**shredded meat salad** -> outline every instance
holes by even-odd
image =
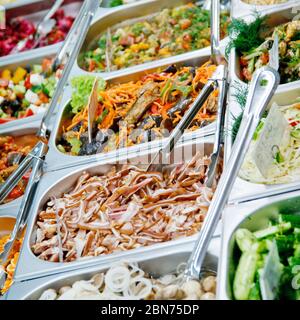
[[[162,172],[146,172],[135,166],[129,165],[118,171],[114,166],[107,175],[92,176],[86,172],[81,175],[74,189],[59,198],[53,198],[46,204],[46,208],[38,214],[36,234],[32,250],[37,257],[44,260],[54,262],[67,262],[89,257],[102,255],[120,251],[124,251],[167,241],[181,237],[193,235],[200,229],[211,200],[216,183],[211,190],[204,185],[205,176],[209,162],[209,157],[201,157],[198,152],[189,162],[167,168]]]

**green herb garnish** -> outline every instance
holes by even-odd
[[[123,4],[123,0],[111,0],[109,4],[110,7],[114,7],[119,6]]]
[[[230,37],[230,41],[226,49],[226,55],[228,56],[232,48],[234,48],[240,53],[248,52],[257,47],[265,40],[261,36],[261,32],[265,27],[265,17],[261,17],[257,12],[254,13],[255,21],[248,23],[241,19],[233,19],[231,23],[229,24],[228,29],[228,33]]]

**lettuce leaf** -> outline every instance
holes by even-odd
[[[71,82],[72,90],[72,95],[71,102],[72,112],[75,114],[79,112],[85,107],[88,102],[88,99],[92,89],[95,77],[93,76],[88,75],[84,76],[79,76],[72,78]],[[103,78],[98,78],[98,90],[104,90],[106,86],[106,82]]]

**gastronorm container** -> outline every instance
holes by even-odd
[[[21,282],[16,281],[7,293],[6,298],[8,300],[38,300],[44,290],[52,288],[57,289],[61,288],[62,286],[71,285],[76,281],[81,280],[88,280],[94,275],[101,272],[105,272],[111,265],[111,263],[104,263],[106,264],[93,266],[83,269],[81,269],[65,272],[58,274]],[[138,262],[139,266],[147,273],[154,277],[159,277],[168,274],[176,272],[176,268],[179,264],[187,262],[192,249],[193,248],[192,243],[183,245],[169,246],[167,250],[157,250],[139,255],[133,256],[122,261],[134,262]],[[217,272],[217,267],[219,254],[220,240],[219,238],[214,238],[209,247],[204,263],[203,268],[208,271]]]
[[[140,1],[124,6],[115,7],[114,9],[106,9],[104,8],[100,9],[98,16],[94,20],[86,36],[80,51],[81,53],[87,49],[92,40],[96,38],[103,32],[109,28],[123,21],[134,19],[152,14],[160,11],[164,8],[173,8],[185,4],[199,1],[193,0],[159,0],[161,1],[153,0],[146,1]],[[139,71],[149,67],[157,67],[163,65],[174,63],[190,56],[195,52],[199,55],[202,55],[209,47],[186,53],[141,64],[119,70],[109,72],[110,75],[120,75],[124,73],[124,71],[129,72]],[[90,73],[79,67],[80,54],[79,53],[77,61],[74,65],[74,70],[77,74],[81,70],[82,74]],[[93,72],[93,74],[102,76],[109,73],[107,71],[105,72]],[[227,37],[221,41],[220,45],[224,46],[227,41]]]
[[[15,125],[17,126],[12,126],[8,128],[2,128],[0,125],[0,136],[3,135],[20,136],[28,134],[32,134],[36,133],[39,127],[39,123],[40,122],[37,121],[30,123],[25,123],[21,126]],[[22,197],[20,197],[8,203],[0,205],[0,210],[4,210],[8,211],[15,207],[19,207],[21,202]]]
[[[15,214],[13,213],[8,212],[6,213],[1,210],[0,213],[0,237],[1,237],[10,233],[8,232],[11,232],[14,226],[15,222]]]
[[[300,198],[300,192],[286,193],[278,196],[274,196],[254,201],[241,204],[237,206],[232,206],[225,209],[223,216],[223,220],[220,257],[218,268],[218,283],[217,298],[223,300],[228,300],[232,299],[232,290],[231,286],[236,266],[234,259],[234,254],[236,249],[234,238],[235,231],[239,228],[249,228],[250,231],[258,230],[267,227],[269,218],[276,218],[280,212],[288,212],[292,214],[299,212]]]
[[[95,154],[97,155],[83,156],[76,156],[65,154],[58,150],[56,144],[60,134],[60,130],[65,108],[68,106],[71,98],[71,87],[67,86],[58,108],[58,112],[54,122],[54,126],[49,143],[49,151],[46,160],[47,170],[55,170],[84,163],[88,163],[96,160],[100,161],[110,159],[114,159],[124,155],[136,154],[144,150],[153,150],[158,148],[161,144],[166,142],[166,139],[157,140],[147,143],[143,143],[125,148],[121,148],[110,152]],[[130,81],[136,80],[148,73],[154,72],[158,68],[149,68],[129,74],[118,76],[102,77],[109,83],[124,83]],[[200,139],[205,136],[214,134],[215,130],[215,123],[212,123],[198,130],[184,134],[181,141],[188,141],[192,139]],[[199,66],[201,65],[209,59],[209,54],[206,50],[206,53],[201,55],[199,53],[193,52],[191,57],[180,60],[176,65]],[[172,64],[172,61],[162,66],[162,68],[166,67]],[[71,74],[69,78],[70,80],[74,74]]]
[[[58,196],[72,188],[83,171],[87,171],[93,174],[106,174],[115,162],[105,162],[99,163],[95,162],[91,164],[82,165],[75,168],[71,168],[47,173],[42,177],[31,208],[31,215],[28,222],[24,243],[15,275],[15,279],[19,281],[22,280],[39,277],[56,273],[63,271],[86,267],[99,263],[108,263],[136,255],[138,256],[145,252],[152,252],[156,250],[167,250],[171,246],[194,241],[198,235],[178,239],[163,243],[151,245],[146,247],[95,257],[88,259],[87,258],[77,261],[64,263],[49,262],[41,260],[34,255],[31,249],[34,236],[37,215],[49,199],[49,197]],[[207,137],[205,142],[192,143],[179,146],[174,150],[173,154],[175,158],[175,163],[180,161],[176,161],[177,157],[181,157],[183,150],[185,154],[185,160],[191,159],[194,154],[199,151],[200,155],[208,155],[212,152],[213,145]],[[146,152],[137,156],[133,156],[128,159],[125,157],[119,161],[122,163],[127,160],[132,164],[137,164],[138,160],[145,164],[149,155],[154,155]],[[219,230],[217,230],[215,235],[219,235]]]
[[[10,210],[6,212],[5,210],[1,210],[0,208],[0,238],[7,235],[13,230],[16,219],[16,211]],[[0,295],[0,300],[2,300],[6,299],[6,297],[7,293],[3,295]]]
[[[55,0],[48,1],[44,0],[37,1],[24,1],[21,6],[14,7],[13,2],[6,10],[6,21],[20,16],[33,22],[35,25],[40,22],[47,12],[51,7]],[[40,48],[33,49],[18,53],[0,57],[0,62],[4,61],[8,63],[10,62],[10,59],[17,59],[21,62],[23,58],[26,58],[26,53],[29,53],[31,57],[44,53],[45,55],[49,55],[57,53],[61,46],[62,42],[47,46]],[[82,3],[82,0],[65,0],[61,8],[64,9],[67,14],[75,17],[79,10]]]
[[[53,58],[56,56],[53,54],[46,54],[43,52],[38,52],[35,56],[34,54],[34,58],[32,57],[32,53],[28,52],[24,52],[24,54],[21,60],[18,56],[14,56],[13,59],[10,59],[9,63],[0,59],[0,72],[1,72],[5,69],[16,70],[17,67],[22,67],[31,66],[35,64],[40,64],[44,58]],[[7,129],[12,128],[16,126],[22,126],[26,125],[31,124],[36,121],[41,121],[42,118],[45,112],[41,112],[32,116],[15,120],[1,124],[0,125],[0,131],[4,129],[7,130]]]
[[[282,184],[262,184],[250,182],[238,177],[237,176],[231,195],[231,200],[234,201],[239,202],[261,198],[274,194],[278,194],[283,192],[296,190],[300,189],[300,180],[294,182]],[[226,131],[227,133],[225,137],[225,165],[229,159],[232,146],[232,128],[234,121],[234,117],[237,117],[241,112],[241,108],[234,99],[234,90],[232,87],[229,104],[230,108],[228,110],[226,122]],[[296,98],[300,97],[300,83],[296,82],[284,87],[280,87],[275,94],[270,103],[270,107],[275,102],[279,105],[288,105],[294,103]]]
[[[254,11],[260,12],[266,10],[270,9],[274,9],[279,10],[286,7],[288,5],[292,4],[297,5],[297,0],[286,0],[285,2],[277,4],[267,5],[257,5],[249,4],[242,0],[232,0],[231,12],[231,16],[234,18],[239,18],[244,16],[253,14]]]
[[[272,26],[276,26],[280,24],[288,22],[293,20],[296,16],[298,21],[300,18],[298,12],[300,11],[300,7],[295,8],[295,3],[289,2],[279,7],[276,7],[261,11],[261,16],[265,16],[271,19],[268,19],[268,25]],[[243,81],[240,76],[240,67],[239,58],[238,54],[233,47],[230,52],[229,63],[229,70],[230,76],[232,83],[235,82],[246,85],[246,82]],[[243,20],[249,22],[254,20],[254,15],[248,16],[243,17]],[[290,83],[280,84],[278,88],[284,88],[289,87]],[[299,83],[300,85],[300,80],[292,82],[295,83]]]
[[[5,217],[7,216],[16,218],[16,217],[18,213],[19,208],[18,204],[17,204],[10,205],[12,206],[2,208],[2,206],[0,206],[0,220],[1,218],[1,217]],[[1,226],[1,220],[0,222],[0,228]]]

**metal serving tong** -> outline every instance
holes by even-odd
[[[249,92],[240,127],[227,164],[220,179],[212,201],[192,253],[187,264],[184,276],[185,281],[192,279],[199,279],[200,274],[203,261],[207,251],[208,246],[219,221],[224,207],[226,204],[237,175],[242,164],[252,138],[260,119],[275,91],[279,83],[279,75],[275,70],[269,67],[264,67],[257,70],[254,74],[249,87]]]
[[[207,170],[205,183],[207,187],[212,187],[221,155],[221,153],[224,143],[224,126],[226,110],[227,97],[227,93],[229,85],[227,81],[228,73],[228,64],[226,60],[222,54],[220,48],[220,1],[211,1],[211,58],[214,63],[220,67],[221,73],[220,78],[218,81],[218,86],[219,92],[217,109],[216,128],[215,138],[213,150],[212,154],[210,156],[210,163]]]
[[[34,197],[36,189],[42,173],[43,160],[48,150],[47,140],[50,134],[50,119],[59,101],[59,99],[67,82],[69,74],[82,44],[84,37],[87,32],[93,17],[99,5],[99,0],[85,0],[71,30],[68,35],[61,50],[56,59],[56,63],[60,63],[64,58],[61,52],[67,53],[69,57],[64,67],[62,75],[58,83],[49,107],[45,113],[41,123],[40,128],[37,134],[40,140],[7,180],[0,188],[0,200],[3,201],[8,194],[17,184],[25,172],[31,168],[32,170],[29,181],[22,199],[20,208],[17,217],[16,222],[9,241],[4,245],[4,250],[0,255],[1,264],[7,260],[16,240],[20,238],[26,225],[32,201]],[[5,275],[4,271],[0,271],[0,288],[5,279]]]
[[[203,88],[190,107],[185,113],[181,120],[176,126],[168,138],[168,141],[157,152],[152,158],[150,162],[145,169],[146,171],[150,171],[154,170],[161,171],[164,165],[169,157],[177,142],[183,134],[185,130],[189,127],[194,118],[197,114],[209,96],[214,90],[218,88],[219,83],[223,78],[223,66],[218,66],[211,79],[208,80]],[[158,159],[160,162],[156,163]]]
[[[32,35],[30,35],[24,39],[19,42],[18,43],[11,52],[12,55],[21,51],[25,48],[26,44],[29,40],[33,40],[34,42],[33,48],[36,48],[38,45],[42,36],[46,36],[47,34],[51,32],[55,24],[55,21],[53,21],[52,17],[56,12],[62,4],[64,0],[56,0],[53,5],[44,17],[38,24],[36,28],[36,32]]]
[[[227,91],[228,87],[227,76],[228,73],[227,62],[221,53],[220,48],[220,1],[209,1],[208,3],[211,7],[211,59],[218,67],[211,79],[209,79],[202,90],[176,127],[172,132],[165,146],[162,147],[154,156],[146,169],[149,170],[154,168],[154,162],[158,159],[168,159],[168,158],[176,143],[184,132],[190,125],[192,121],[209,96],[215,89],[219,90],[217,111],[216,128],[214,147],[207,173],[207,177],[205,182],[208,187],[212,186],[216,173],[217,167],[221,153],[222,147],[224,142],[223,135],[226,109]],[[159,171],[161,170],[164,161],[160,161],[159,165],[155,165],[155,169]]]

